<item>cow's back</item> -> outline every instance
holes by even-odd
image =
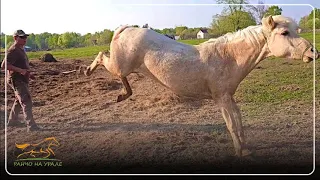
[[[147,75],[157,80],[177,94],[188,96],[212,96],[208,90],[206,79],[207,75],[207,66],[202,61],[198,49],[194,46],[181,43],[167,37],[152,30],[144,28],[133,28],[129,27],[129,28],[124,29],[117,39],[111,43],[110,51],[110,56],[123,75],[127,75],[131,73],[133,68],[135,70],[139,69]]]

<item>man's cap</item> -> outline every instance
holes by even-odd
[[[14,36],[29,36],[29,34],[27,34],[22,30],[16,30],[13,35]]]

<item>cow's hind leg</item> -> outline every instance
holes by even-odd
[[[132,90],[130,86],[126,77],[121,77],[121,80],[124,86],[124,88],[126,92],[126,94],[119,95],[117,99],[117,103],[118,102],[122,101],[126,99],[132,95]]]

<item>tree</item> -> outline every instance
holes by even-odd
[[[313,13],[315,13],[315,18],[316,18],[320,19],[320,9],[315,8],[313,11],[312,10],[308,17],[308,19],[313,19],[313,15],[314,17]]]
[[[250,6],[252,13],[256,20],[257,24],[261,24],[261,21],[268,9],[268,6],[264,5],[264,1],[263,0],[259,0],[258,3],[260,5],[254,6]]]
[[[58,44],[59,34],[55,34],[51,35],[48,39],[48,46],[50,49],[54,49],[59,47]]]
[[[221,35],[226,33],[229,32],[233,32],[237,30],[236,27],[239,29],[242,29],[252,25],[256,25],[255,19],[254,18],[251,13],[242,11],[237,11],[232,14],[226,16],[220,15],[216,14],[218,15],[213,16],[213,19],[211,25],[212,34],[215,36]],[[234,20],[236,16],[239,20],[236,25],[234,21]]]
[[[110,43],[112,39],[113,33],[111,30],[105,29],[105,30],[101,32],[99,38],[97,40],[98,45],[105,45],[110,44]]]
[[[236,12],[245,11],[249,12],[251,6],[243,6],[249,3],[248,2],[247,0],[217,0],[217,3],[220,4],[244,4],[242,5],[226,5],[228,6],[224,8],[222,12],[223,15],[227,16],[231,14],[233,15],[233,16],[229,18],[230,22],[233,24],[234,28],[236,31],[240,29],[241,29],[239,25],[239,24],[241,20],[240,14]]]
[[[308,16],[305,16],[301,18],[299,22],[299,27],[303,29],[308,29],[307,23],[308,21]]]
[[[189,28],[184,30],[183,30],[180,35],[180,39],[195,39],[197,36],[197,34],[200,29],[201,28]],[[204,27],[203,29],[205,29]]]
[[[174,28],[164,28],[162,31],[163,34],[171,35],[175,35],[176,33]]]
[[[315,8],[313,11],[312,10],[308,17],[307,26],[309,29],[313,29],[313,18],[315,14],[315,29],[320,29],[320,9]]]
[[[320,19],[319,18],[315,18],[315,29],[320,29]]]
[[[36,35],[38,36],[35,36],[34,43],[36,45],[36,49],[41,49],[41,44],[42,44],[40,35]]]
[[[152,29],[156,32],[162,34],[162,31],[159,29]]]
[[[313,28],[313,20],[314,14],[312,13],[315,13],[315,27],[316,29],[320,29],[320,9],[315,8],[313,11],[311,11],[309,15],[305,16],[300,19],[299,24],[300,28],[307,30],[312,30]]]
[[[63,48],[67,48],[76,47],[78,46],[78,39],[80,35],[80,34],[73,32],[67,32],[59,36],[58,41],[58,46]]]
[[[272,5],[274,6],[269,7],[266,12],[264,16],[267,17],[265,16],[273,15],[271,16],[277,15],[281,15],[282,13],[282,9],[278,6]]]
[[[30,35],[29,33],[28,39],[26,45],[30,47],[34,50],[37,49],[37,44],[36,46],[35,39],[36,35],[32,33]]]
[[[309,19],[306,24],[307,25],[307,29],[308,29],[312,30],[313,28],[313,19]],[[320,19],[319,18],[315,18],[315,29],[320,29]]]
[[[7,42],[6,47],[10,47],[14,42],[13,36],[11,35],[7,35]]]
[[[91,33],[88,33],[82,36],[83,37],[82,41],[82,45],[85,46],[91,46],[96,44],[93,44],[91,39],[92,35]]]
[[[188,29],[188,27],[184,26],[176,26],[175,29],[175,35],[176,35],[180,36],[182,32],[186,29]]]
[[[5,34],[1,32],[1,48],[5,48],[5,37],[6,35]]]

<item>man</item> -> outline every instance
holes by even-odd
[[[18,119],[18,115],[22,107],[22,109],[27,127],[27,131],[33,131],[40,130],[33,118],[32,107],[32,100],[29,89],[29,79],[34,79],[34,75],[30,73],[29,61],[25,52],[24,47],[26,43],[28,35],[22,30],[16,30],[13,35],[14,40],[14,44],[8,49],[7,54],[3,61],[1,65],[1,69],[5,69],[5,63],[7,63],[8,76],[6,78],[8,85],[14,90],[15,96],[15,100],[12,107],[8,120],[8,126],[16,127],[23,125]]]

